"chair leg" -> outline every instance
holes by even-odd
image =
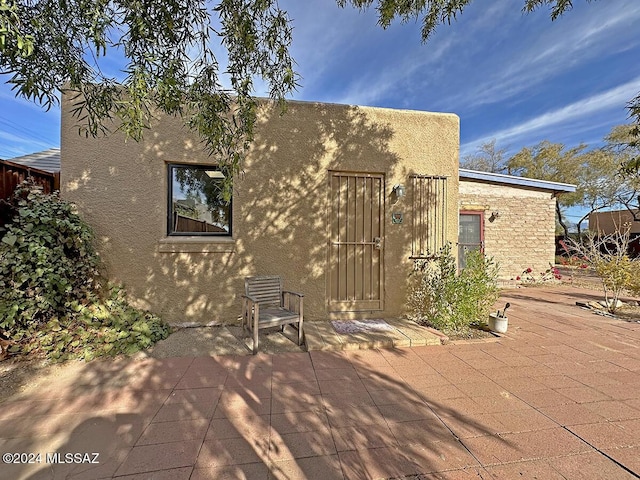
[[[253,353],[254,355],[258,353],[259,332],[258,323],[258,317],[256,316],[254,317],[253,328]]]
[[[300,320],[298,324],[298,345],[301,346],[303,342],[303,320],[301,317]]]
[[[301,346],[303,341],[303,321],[304,315],[303,304],[303,300],[301,297],[299,300],[299,308],[298,310],[299,314],[299,318],[298,329],[299,327],[298,336],[298,345]]]
[[[253,335],[253,355],[257,354],[258,350],[258,343],[259,339],[258,330],[257,328],[254,328]]]

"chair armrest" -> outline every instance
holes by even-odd
[[[281,303],[281,307],[291,311],[295,311],[299,313],[302,309],[304,299],[304,295],[300,293],[296,292],[288,291],[282,291]],[[293,310],[292,309],[291,295],[297,297],[297,302],[292,302],[297,304],[297,309]]]
[[[285,293],[297,296],[297,297],[302,298],[305,296],[301,293],[290,291],[283,291],[283,293]]]
[[[253,303],[258,303],[257,299],[251,296],[243,294],[242,296],[241,294],[241,298],[248,300]]]

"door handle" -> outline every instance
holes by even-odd
[[[374,243],[374,248],[378,250],[382,249],[381,248],[381,239],[380,237],[376,237],[373,239]]]

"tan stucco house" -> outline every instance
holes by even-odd
[[[457,238],[459,120],[457,115],[313,103],[291,102],[284,117],[267,101],[261,107],[253,146],[243,166],[244,174],[235,181],[231,206],[217,205],[214,194],[219,174],[197,139],[189,135],[178,118],[161,117],[140,143],[126,142],[120,134],[92,140],[80,136],[66,97],[62,106],[62,196],[76,203],[85,220],[95,228],[99,249],[111,277],[124,283],[133,299],[171,322],[232,322],[240,315],[244,277],[272,273],[283,276],[285,287],[305,294],[305,317],[312,320],[339,317],[391,317],[401,315],[405,298],[405,287],[413,256],[424,255]]]
[[[283,276],[286,288],[305,294],[305,318],[313,321],[334,318],[391,318],[404,314],[407,279],[415,259],[434,253],[447,242],[458,242],[459,208],[483,213],[485,249],[500,248],[501,240],[490,241],[493,226],[509,220],[505,202],[494,202],[492,195],[511,195],[509,188],[520,191],[512,204],[524,213],[535,201],[541,204],[538,214],[548,216],[542,223],[553,225],[554,189],[540,193],[525,186],[496,185],[497,190],[483,190],[483,183],[459,176],[459,118],[453,114],[300,102],[291,102],[284,117],[268,101],[261,105],[254,143],[243,167],[244,172],[234,183],[231,205],[220,204],[216,194],[223,174],[177,117],[159,117],[141,143],[127,142],[118,134],[92,140],[79,136],[68,98],[63,98],[61,145],[62,168],[61,189],[63,197],[76,203],[81,214],[97,233],[98,247],[111,278],[123,283],[137,304],[163,316],[170,323],[192,322],[202,324],[235,322],[240,314],[244,277],[272,273]],[[484,220],[494,207],[502,213],[497,223]],[[544,262],[554,259],[544,250]]]

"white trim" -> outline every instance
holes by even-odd
[[[557,192],[564,192],[568,193],[576,191],[576,185],[522,177],[502,174],[470,170],[461,168],[459,171],[459,178],[461,181],[468,180],[475,180],[503,184],[513,185]]]

